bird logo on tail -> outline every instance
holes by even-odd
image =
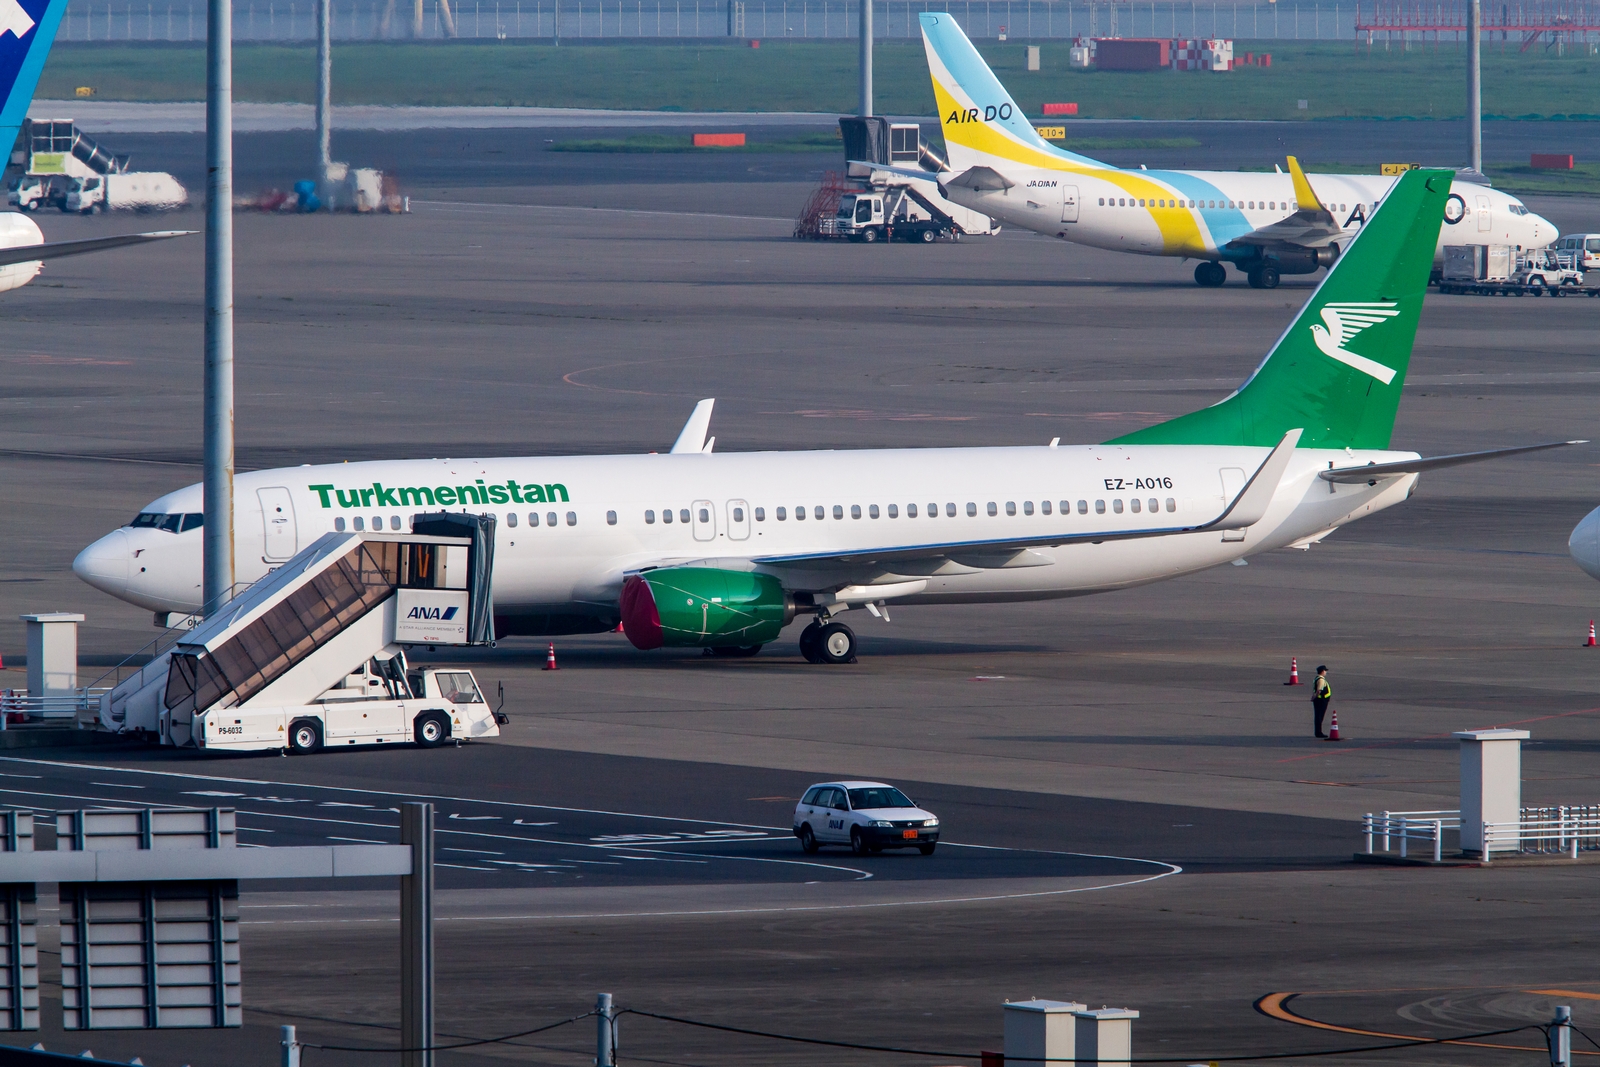
[[[1372,302],[1330,302],[1322,308],[1320,315],[1326,326],[1312,324],[1310,329],[1318,349],[1331,358],[1366,374],[1387,385],[1395,378],[1396,371],[1376,361],[1349,351],[1345,346],[1356,335],[1380,322],[1398,315],[1398,304],[1393,301]]]
[[[16,0],[0,0],[0,38],[8,31],[19,40],[35,27],[36,22]]]

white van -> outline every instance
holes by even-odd
[[[70,179],[62,208],[63,212],[87,214],[98,208],[103,211],[122,209],[144,211],[177,209],[187,204],[187,192],[173,176],[163,172],[136,172],[134,173],[97,175]]]
[[[1552,247],[1560,254],[1571,254],[1575,261],[1574,266],[1576,270],[1585,271],[1600,269],[1600,233],[1579,233],[1566,235],[1558,240]]]

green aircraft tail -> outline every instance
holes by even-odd
[[[1252,376],[1236,392],[1215,405],[1115,439],[1110,444],[1199,444],[1273,446],[1291,429],[1304,429],[1298,447],[1386,449],[1389,444],[1453,175],[1447,170],[1412,170],[1401,177]]]

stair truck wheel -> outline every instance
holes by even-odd
[[[422,748],[433,748],[439,746],[450,738],[450,727],[447,718],[439,711],[430,711],[420,715],[415,722],[413,734],[416,744]]]
[[[288,731],[288,747],[290,752],[301,754],[314,752],[322,746],[322,731],[319,723],[310,719],[303,719],[292,722]]]

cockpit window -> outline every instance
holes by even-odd
[[[1530,213],[1525,206],[1517,203],[1510,203],[1507,208],[1511,214],[1519,216],[1525,216]]]
[[[203,513],[139,513],[128,525],[132,528],[143,528],[158,529],[173,533],[177,533],[201,527],[203,523]]]

